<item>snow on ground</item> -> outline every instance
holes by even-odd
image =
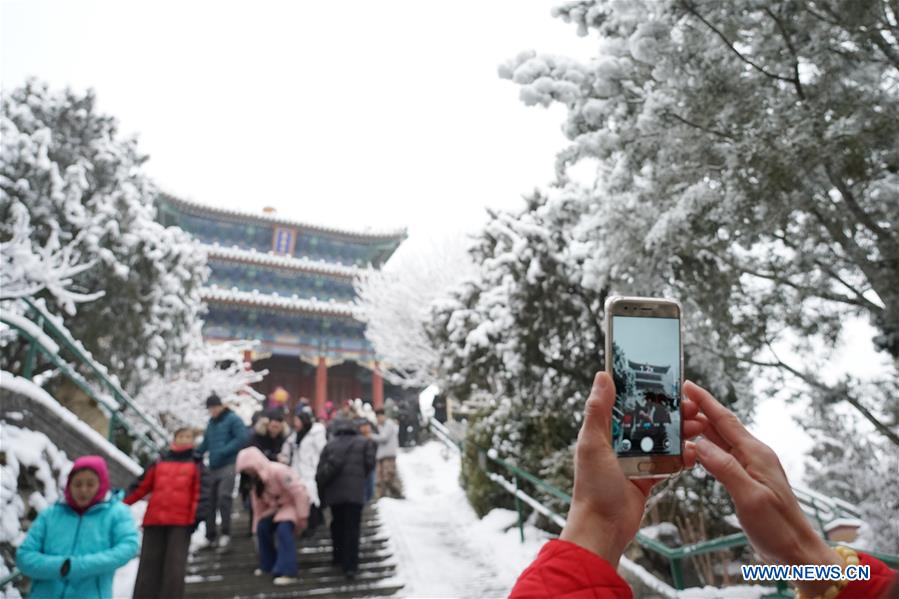
[[[378,507],[398,563],[398,574],[406,584],[400,597],[506,597],[518,576],[534,558],[547,538],[546,534],[529,525],[525,529],[525,543],[521,544],[515,511],[494,509],[482,519],[478,519],[459,484],[459,455],[438,442],[432,441],[422,446],[403,451],[398,455],[397,462],[406,498],[402,500],[386,498],[379,500]]]

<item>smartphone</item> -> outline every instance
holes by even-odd
[[[613,409],[612,444],[626,475],[630,478],[666,477],[683,469],[683,426],[681,414],[681,399],[683,379],[683,358],[680,302],[671,299],[614,296],[607,299],[605,306],[606,330],[606,370],[612,375],[616,388],[616,401]]]

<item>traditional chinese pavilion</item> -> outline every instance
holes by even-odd
[[[379,370],[379,359],[365,336],[365,325],[356,317],[354,280],[369,266],[380,268],[405,238],[405,230],[385,232],[355,231],[319,226],[280,217],[271,208],[257,214],[208,206],[163,194],[158,201],[158,218],[165,226],[177,226],[189,232],[205,246],[211,273],[202,294],[208,308],[203,334],[207,339],[220,341],[243,339],[259,340],[260,345],[250,358],[255,368],[268,368],[269,374],[257,387],[266,395],[279,386],[285,387],[293,399],[304,397],[311,399],[318,414],[328,399],[337,405],[345,399],[361,398],[377,407],[383,405],[385,386]]]

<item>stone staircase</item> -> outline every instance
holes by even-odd
[[[270,576],[255,577],[252,572],[257,566],[256,553],[252,538],[247,535],[248,525],[247,514],[239,511],[232,520],[232,541],[227,551],[221,553],[210,550],[198,551],[190,556],[187,568],[186,598],[221,598],[268,597],[273,598],[314,597],[354,598],[359,597],[392,596],[402,588],[403,584],[396,576],[397,566],[388,547],[388,539],[381,526],[376,506],[372,504],[363,509],[359,571],[354,581],[348,581],[339,568],[331,564],[331,544],[328,526],[321,525],[310,538],[298,539],[299,582],[295,584],[281,587],[273,585]]]

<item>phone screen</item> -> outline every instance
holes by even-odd
[[[620,457],[637,457],[651,455],[679,455],[681,451],[681,424],[680,417],[681,385],[680,332],[679,319],[673,318],[612,316],[612,350],[613,376],[616,387],[616,399],[613,422],[613,448]]]

